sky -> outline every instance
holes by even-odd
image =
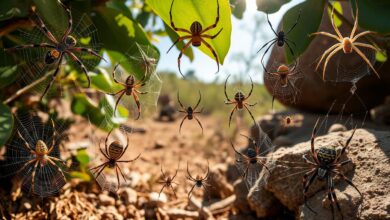
[[[220,65],[220,73],[214,74],[217,70],[216,61],[212,59],[196,48],[193,47],[194,55],[194,59],[192,63],[185,55],[181,58],[181,67],[183,74],[190,70],[194,70],[197,78],[205,82],[211,82],[219,78],[225,79],[228,74],[239,74],[244,71],[242,65],[234,61],[234,56],[241,53],[248,54],[247,51],[260,49],[263,44],[275,37],[270,28],[266,22],[266,14],[257,10],[256,1],[254,0],[246,0],[247,4],[246,10],[242,19],[237,19],[232,15],[232,29],[231,44],[229,52],[225,59],[224,65]],[[165,53],[172,44],[172,41],[167,37],[160,37],[157,44],[155,44],[158,48],[162,55],[157,68],[158,71],[165,71],[174,72],[179,76],[180,76],[177,65],[177,58],[179,54],[179,50],[175,47],[167,54]],[[287,10],[297,4],[304,0],[294,0],[289,3],[282,6],[282,7],[278,12],[269,15],[269,18],[275,29],[276,28]],[[262,19],[262,23],[259,27],[264,31],[260,31],[262,36],[255,40],[255,44],[257,48],[253,48],[251,43],[252,38],[247,30],[252,30],[255,24],[254,19]],[[262,82],[263,69],[259,66],[252,69],[249,73],[255,82]],[[260,52],[253,63],[260,64],[261,52]]]

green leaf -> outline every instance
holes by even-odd
[[[172,28],[164,23],[165,30],[172,42],[176,41],[179,37],[179,36],[175,31],[171,29]],[[190,47],[185,51],[184,55],[188,57],[191,60],[189,61],[193,61],[194,57],[193,51],[191,47]],[[178,43],[177,42],[176,47],[180,50],[183,46],[184,48],[184,42],[182,41]]]
[[[83,150],[78,150],[77,153],[76,158],[79,162],[80,163],[80,167],[86,167],[90,161],[90,158],[88,154],[85,149],[81,149]]]
[[[377,51],[376,54],[376,61],[383,63],[387,61],[388,58],[387,55],[386,51]]]
[[[51,27],[55,27],[55,30],[64,30],[67,28],[68,24],[68,19],[65,11],[62,7],[58,2],[59,1],[47,0],[33,0],[39,13],[38,13],[40,17],[44,20],[45,24],[50,28]]]
[[[14,124],[12,113],[10,108],[6,105],[2,103],[0,103],[0,148],[7,142],[10,137],[12,133],[13,127],[13,122]]]
[[[1,0],[0,3],[0,21],[6,20],[9,19],[16,17],[24,17],[28,16],[29,12],[29,8],[31,3],[31,0]]]
[[[215,21],[217,14],[217,1],[208,1],[206,5],[204,1],[194,0],[175,0],[172,10],[172,15],[175,26],[180,28],[184,28],[188,30],[193,22],[196,21],[200,22],[204,28],[213,24]],[[220,8],[220,20],[217,27],[206,33],[211,35],[215,34],[222,28],[223,28],[222,32],[213,40],[206,40],[215,50],[221,64],[223,64],[225,57],[229,51],[231,38],[231,31],[232,27],[231,20],[231,12],[229,2],[225,0],[219,0]],[[170,0],[146,0],[147,3],[160,18],[167,24],[171,25],[169,14],[170,8],[172,1]],[[199,49],[213,59],[214,59],[211,51],[203,44],[202,44]],[[188,33],[178,32],[180,36],[188,35]]]
[[[98,89],[104,93],[110,93],[113,91],[119,91],[121,88],[119,84],[113,83],[113,81],[112,76],[108,73],[106,69],[99,67],[97,68],[97,72],[89,72],[89,76],[90,74],[92,88]]]
[[[281,7],[283,5],[291,1],[292,0],[256,0],[257,5],[257,9],[266,13],[274,13],[278,11]]]
[[[317,31],[321,22],[323,14],[325,4],[326,0],[307,0],[299,4],[287,11],[283,17],[283,29],[287,32],[291,26],[296,22],[300,9],[301,11],[301,17],[296,27],[288,34],[287,38],[296,44],[296,46],[290,44],[294,52],[294,55],[291,54],[288,47],[285,45],[285,51],[287,63],[290,63],[294,60],[294,56],[299,57],[302,53],[306,50],[313,38],[308,35]]]
[[[374,31],[383,34],[390,34],[390,15],[389,11],[390,7],[390,0],[358,0],[359,14],[358,22],[359,26],[367,30]],[[355,0],[350,0],[353,10],[354,15],[355,13],[356,6],[355,4]]]
[[[91,176],[87,173],[82,172],[78,171],[71,171],[70,173],[70,177],[73,179],[80,179],[82,181],[87,182],[91,181]]]
[[[341,14],[343,14],[343,10],[340,2],[336,2],[332,3],[332,4],[335,9],[333,9]],[[336,13],[334,13],[334,21],[336,26],[339,27],[342,25],[342,20],[340,19]],[[330,18],[332,14],[332,9],[328,7],[327,9],[329,16]]]
[[[230,0],[230,4],[232,8],[232,12],[235,17],[239,19],[242,19],[243,17],[243,15],[246,9],[246,1],[244,0]]]

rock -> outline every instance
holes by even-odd
[[[225,198],[233,194],[233,186],[227,181],[226,177],[226,173],[228,168],[227,164],[217,164],[210,169],[210,178],[208,183],[212,186],[209,190],[210,194],[211,197],[224,198]]]
[[[159,193],[156,192],[153,192],[149,193],[149,196],[151,203],[157,203],[158,205],[162,205],[166,203],[168,200],[168,199],[165,193],[163,192],[161,192],[160,196]]]
[[[356,185],[363,195],[363,202],[354,188],[338,178],[334,178],[334,182],[336,194],[344,215],[344,219],[389,219],[390,193],[390,178],[390,136],[390,131],[380,131],[369,129],[357,129],[348,149],[347,157],[341,159],[342,162],[348,158],[353,162],[342,167],[342,172]],[[303,174],[311,169],[304,162],[301,156],[310,152],[310,142],[304,142],[293,146],[289,148],[281,148],[274,152],[275,165],[267,182],[263,187],[257,187],[261,190],[266,190],[274,196],[261,196],[266,192],[251,193],[250,200],[261,201],[250,206],[256,208],[265,204],[271,207],[278,205],[278,201],[284,206],[297,213],[300,219],[314,219],[321,215],[321,219],[331,219],[331,213],[327,196],[326,183],[316,180],[311,185],[308,192],[308,204],[318,213],[315,217],[303,204],[303,192],[302,180]],[[316,149],[322,146],[337,146],[338,150],[351,134],[351,130],[344,132],[333,132],[323,136],[318,137],[315,142]],[[257,213],[263,215],[260,208]],[[335,209],[336,217],[340,214]],[[271,202],[275,197],[277,201]],[[366,181],[369,176],[370,181]]]
[[[131,188],[127,187],[123,188],[121,188],[118,192],[118,193],[123,201],[125,205],[136,204],[138,196],[137,197],[137,192]]]
[[[23,206],[26,210],[30,210],[32,207],[31,203],[29,202],[25,202],[24,201]]]
[[[276,137],[273,141],[273,143],[276,147],[283,146],[289,146],[293,144],[293,141],[287,136],[280,136]]]
[[[238,179],[238,180],[234,182],[233,187],[234,185],[234,192],[236,196],[236,201],[235,201],[234,205],[239,211],[240,209],[240,213],[252,213],[252,212],[247,200],[248,190],[248,189],[245,183],[242,179]]]
[[[282,204],[276,199],[272,193],[268,191],[264,188],[260,188],[255,190],[252,188],[249,193],[248,196],[248,202],[251,209],[251,210],[255,211],[258,218],[262,218],[266,217],[273,216],[279,213],[283,208]]]
[[[344,125],[337,123],[332,125],[331,125],[329,129],[328,128],[328,133],[337,132],[347,131],[347,129]]]
[[[384,104],[378,106],[370,110],[370,114],[373,121],[378,124],[383,124],[390,125],[390,96],[388,96],[385,101]]]
[[[99,196],[99,200],[101,205],[106,206],[111,206],[115,205],[115,199],[111,197],[104,193],[101,193]]]
[[[154,149],[161,149],[166,147],[166,142],[165,142],[161,140],[156,140],[155,144]]]

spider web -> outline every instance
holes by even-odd
[[[131,75],[135,76],[136,83],[140,82],[144,78],[145,82],[145,85],[138,89],[141,92],[145,92],[148,94],[137,94],[140,102],[141,110],[140,119],[151,116],[156,112],[157,108],[157,104],[160,93],[162,86],[162,82],[156,70],[157,61],[159,56],[153,47],[135,44],[137,50],[137,54],[126,54],[126,59],[120,61],[118,67],[114,73],[114,77],[118,82],[125,83],[126,79]],[[125,93],[118,104],[118,109],[121,107],[128,110],[131,117],[135,119],[138,115],[138,109],[135,101],[133,96],[127,96]],[[136,64],[138,69],[142,70],[145,77],[139,78],[134,74],[126,71],[127,67],[135,65]],[[109,93],[115,93],[120,90],[115,88]],[[115,101],[117,101],[121,93],[115,96]],[[122,85],[119,89],[123,89]]]
[[[287,66],[291,71],[289,75],[289,83],[287,85],[283,85],[282,81],[279,75],[271,74],[277,72],[278,67],[283,64],[279,62],[274,61],[268,70],[270,71],[264,74],[264,84],[270,92],[273,97],[283,103],[288,103],[292,104],[298,101],[301,94],[300,89],[304,76],[299,66],[299,61],[294,68],[295,63]]]
[[[53,74],[56,67],[56,61],[52,64],[46,64],[44,61],[46,53],[52,49],[47,48],[25,48],[7,52],[14,63],[18,65],[19,78],[17,82],[21,88],[47,76],[47,78],[43,80],[31,90],[34,93],[42,94],[48,84],[52,78],[51,75]],[[74,25],[71,34],[77,41],[76,47],[83,47],[91,49],[98,52],[101,46],[99,42],[97,30],[90,18],[87,14],[82,14],[72,11]],[[16,32],[13,40],[20,45],[29,44],[33,44],[48,43],[53,44],[37,26],[29,30],[21,29]],[[74,76],[70,77],[70,79],[66,79],[68,74],[65,74],[64,64],[70,64],[80,75],[84,74],[79,65],[70,59],[68,55],[64,55],[59,72],[51,88],[48,92],[48,97],[56,96],[58,94],[58,90],[62,91],[60,85],[61,82],[74,80]],[[73,52],[83,63],[88,70],[93,70],[100,61],[100,59],[94,56],[84,52]],[[65,30],[60,29],[56,26],[50,25],[50,22],[43,20],[48,29],[50,30],[57,40],[61,40],[63,34]],[[59,16],[53,19],[67,22],[67,16]],[[80,87],[81,86],[77,79],[73,83]],[[83,76],[82,81],[86,82],[85,76]],[[37,24],[37,18],[32,19]]]
[[[25,147],[24,141],[17,135],[16,129],[10,142],[6,146],[6,151],[4,164],[2,165],[3,177],[11,176],[15,176],[16,179],[21,182],[23,190],[28,193],[34,194],[40,197],[47,197],[56,194],[65,185],[66,181],[61,173],[65,174],[68,170],[66,166],[57,162],[53,161],[56,165],[56,166],[49,163],[45,164],[40,163],[36,169],[34,185],[32,182],[32,175],[34,171],[34,163],[29,164],[22,170],[23,166],[36,157]],[[32,149],[35,150],[37,141],[40,140],[44,141],[48,148],[52,147],[53,135],[53,130],[50,119],[44,123],[39,116],[31,113],[20,112],[15,119],[15,127],[21,134]],[[63,133],[65,128],[62,124],[55,123],[56,135],[54,142],[54,150],[48,155],[53,157],[60,158],[60,152],[59,145],[67,136]]]
[[[268,182],[268,179],[274,167],[274,163],[272,154],[275,148],[268,136],[258,125],[252,130],[254,135],[252,138],[258,145],[260,148],[259,154],[257,154],[257,159],[263,163],[268,169],[264,168],[262,164],[259,163],[246,165],[245,162],[245,157],[237,153],[235,155],[236,160],[235,164],[240,175],[247,186],[248,190],[255,191],[259,190],[262,186]],[[254,149],[254,144],[249,140],[249,145],[245,152],[240,151],[243,155],[248,156],[249,148]]]

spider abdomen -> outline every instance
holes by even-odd
[[[343,52],[347,54],[348,53],[352,53],[352,42],[350,38],[349,37],[345,37],[343,40],[342,44],[343,46]]]
[[[36,148],[35,150],[38,155],[46,155],[48,153],[48,149],[46,144],[42,140],[38,140],[36,144]]]
[[[192,23],[190,27],[190,30],[193,35],[199,35],[202,31],[202,25],[197,21],[196,21]]]
[[[337,156],[337,152],[335,148],[333,147],[322,147],[318,150],[317,155],[319,161],[322,165],[326,165],[330,164],[335,161],[335,160]]]
[[[51,64],[55,62],[59,57],[60,56],[60,52],[57,50],[51,50],[47,52],[45,56],[45,64]]]
[[[123,151],[123,146],[119,141],[115,141],[111,143],[108,149],[108,153],[110,157],[111,158],[115,160],[116,160],[120,158]]]
[[[277,45],[280,47],[284,45],[285,39],[285,33],[282,31],[281,30],[278,34],[277,41]]]

